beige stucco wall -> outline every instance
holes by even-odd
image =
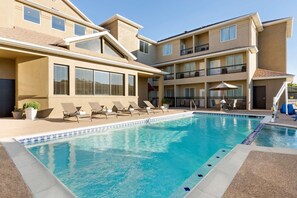
[[[13,12],[10,11],[11,14],[12,12],[14,17],[8,16],[13,19],[13,26],[24,28],[43,33],[58,37],[64,38],[71,37],[75,36],[74,31],[74,26],[76,23],[86,27],[86,34],[90,34],[93,33],[93,29],[82,24],[78,21],[75,21],[68,19],[65,20],[65,31],[58,30],[52,28],[52,18],[53,14],[42,10],[41,13],[41,20],[40,24],[38,24],[28,21],[24,20],[24,14],[23,12],[24,8],[24,4],[23,4],[19,2],[15,2],[15,6],[14,7]],[[42,0],[42,5],[46,5],[48,8],[53,9],[51,8],[53,7],[64,11],[63,13],[71,16],[76,18],[80,18],[67,6],[63,4],[61,0],[53,2],[51,1],[46,0]],[[51,7],[50,5],[52,4],[54,5]]]
[[[150,65],[152,65],[156,63],[156,46],[153,44],[147,42],[149,46],[148,49],[148,54],[144,53],[140,51],[137,51],[137,61],[138,61],[145,64]],[[140,43],[140,40],[139,41]]]
[[[65,102],[69,102],[73,103],[77,106],[82,106],[86,112],[90,113],[90,109],[89,102],[98,102],[103,105],[107,106],[109,108],[113,108],[113,101],[121,101],[124,106],[128,106],[130,101],[138,102],[138,93],[141,98],[145,98],[146,97],[143,92],[139,93],[138,92],[139,88],[138,87],[139,83],[144,86],[145,77],[141,78],[141,82],[138,82],[138,72],[134,70],[130,70],[122,68],[106,65],[89,62],[82,61],[63,58],[57,57],[50,57],[49,60],[49,107],[54,108],[51,117],[61,117],[62,113],[62,108],[61,103]],[[117,96],[95,95],[75,95],[75,67],[80,67],[88,69],[107,71],[125,74],[125,96]],[[53,67],[55,63],[69,66],[69,85],[70,83],[69,91],[69,95],[53,95]],[[135,75],[136,91],[136,96],[128,96],[128,74]]]
[[[16,77],[17,75],[16,82],[16,104],[21,108],[24,102],[31,101],[36,101],[40,103],[42,109],[48,107],[48,92],[49,88],[48,67],[48,58],[47,57],[43,58],[38,58],[40,59],[32,58],[16,58]]]
[[[1,0],[0,7],[0,27],[7,27],[11,28],[13,27],[14,13],[11,11],[14,10],[14,0]]]
[[[286,60],[287,49],[286,40],[286,22],[278,24],[277,24],[265,27],[263,31],[259,33],[258,41],[259,55],[259,68],[277,71],[283,72],[287,73]]]
[[[15,79],[16,77],[15,60],[11,59],[6,59],[0,58],[0,79]]]
[[[287,79],[272,79],[268,80],[254,80],[253,82],[253,86],[266,86],[266,109],[269,110],[270,110],[273,105],[273,96],[274,98],[277,94],[279,90],[283,84],[286,80]],[[285,94],[283,94],[280,99],[279,104],[280,104],[279,106],[285,102]]]
[[[129,51],[133,53],[135,53],[139,48],[139,42],[136,36],[137,36],[138,32],[138,29],[124,22],[119,20],[118,23],[118,41]]]
[[[139,106],[145,106],[143,102],[144,100],[148,100],[148,79],[145,77],[140,77],[139,75],[138,80],[138,93],[139,97],[138,98],[138,102]]]
[[[203,41],[202,45],[203,44],[209,43],[209,50],[204,51],[191,54],[187,55],[180,56],[180,40],[185,38],[179,38],[157,45],[157,58],[156,63],[160,63],[177,59],[190,57],[196,55],[202,55],[208,53],[225,50],[234,48],[239,47],[245,47],[250,46],[251,40],[250,19],[244,19],[246,20],[239,21],[235,23],[231,23],[227,25],[221,26],[211,29],[207,32],[201,33],[201,39]],[[220,40],[220,29],[231,25],[237,25],[237,38],[234,40],[222,42]],[[172,44],[172,54],[167,56],[163,56],[163,46],[167,44]],[[193,36],[187,36],[188,39],[191,40]],[[194,43],[198,43],[195,40]],[[189,47],[193,46],[191,44]]]

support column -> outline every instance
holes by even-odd
[[[205,97],[205,105],[204,103],[205,109],[207,109],[207,107],[208,101],[207,103],[208,97],[208,84],[206,81],[204,84],[205,94],[204,99]]]
[[[164,76],[160,76],[158,82],[158,99],[159,97],[158,104],[160,106],[162,106],[162,100],[164,96]]]
[[[177,69],[176,68],[176,64],[173,65],[174,69],[174,86],[173,84],[174,88],[174,103],[175,105],[174,106],[176,107],[176,101],[177,103],[176,96],[176,73]]]

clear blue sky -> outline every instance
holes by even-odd
[[[99,24],[117,13],[145,27],[139,33],[154,40],[159,40],[189,30],[223,20],[250,13],[259,12],[261,20],[263,21],[292,16],[294,17],[293,34],[292,38],[288,39],[288,57],[287,62],[288,68],[288,72],[295,75],[295,81],[297,84],[297,34],[296,30],[297,24],[297,0],[211,0],[188,0],[184,1],[176,0],[91,0],[71,0],[74,4],[88,16],[94,23]]]

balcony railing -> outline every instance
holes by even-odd
[[[237,100],[236,107],[238,109],[246,109],[246,96],[236,96],[232,97],[228,96],[225,96],[224,99],[226,102],[227,103],[224,105],[231,106],[235,98]],[[219,109],[220,107],[220,102],[222,99],[222,97],[211,97],[211,96],[206,99],[208,99],[207,104],[208,108],[215,108]]]
[[[193,47],[189,47],[191,48],[188,48],[180,50],[180,54],[181,56],[191,54],[193,53]]]
[[[206,44],[195,46],[195,52],[199,52],[209,50],[209,44],[208,43]]]
[[[207,74],[211,76],[211,75],[215,75],[226,74],[235,73],[246,72],[246,64],[236,64],[238,65],[222,66],[223,67],[209,68],[207,70]]]
[[[190,102],[191,100],[195,102],[195,105],[199,108],[203,108],[205,105],[205,98],[203,97],[176,97],[176,107],[190,107]]]
[[[176,79],[188,78],[197,77],[204,76],[205,74],[205,70],[203,69],[199,70],[197,70],[184,72],[180,72],[176,73]]]
[[[173,80],[174,78],[174,73],[169,73],[171,74],[168,74],[164,76],[164,80]]]

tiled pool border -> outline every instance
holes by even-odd
[[[243,117],[256,118],[260,119],[265,117],[261,115],[243,114],[230,114],[214,112],[203,112],[195,111],[197,112],[189,111],[190,112],[177,113],[179,114],[165,115],[142,119],[127,121],[107,124],[78,128],[63,130],[37,134],[27,136],[23,136],[15,137],[15,140],[25,146],[37,144],[56,140],[64,138],[68,138],[82,135],[105,132],[107,131],[131,127],[143,125],[178,119],[191,116],[197,114],[216,115],[220,116],[235,117]]]

